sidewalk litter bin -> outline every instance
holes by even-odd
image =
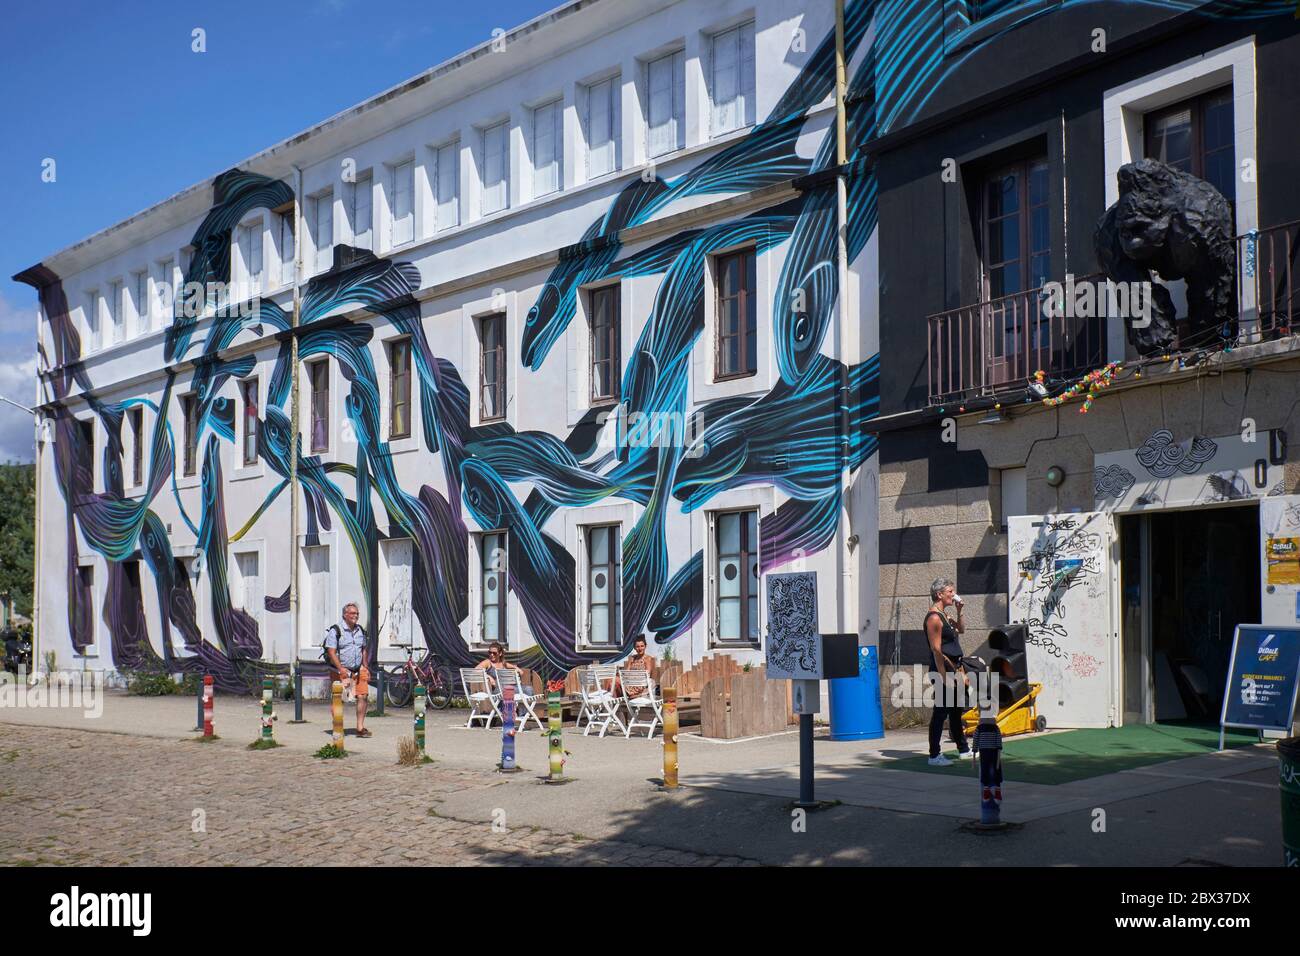
[[[852,740],[883,738],[883,721],[880,700],[877,648],[872,645],[858,648],[858,677],[829,679],[831,740]]]
[[[1284,866],[1300,868],[1300,737],[1292,737],[1276,742],[1280,763],[1279,770]]]

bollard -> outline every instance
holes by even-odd
[[[1300,737],[1290,737],[1277,742],[1276,746],[1279,756],[1279,780],[1281,792],[1282,837],[1283,841],[1283,865],[1288,868],[1300,868]]]
[[[426,703],[426,688],[421,684],[417,684],[414,690],[414,738],[418,754],[422,761],[425,757],[426,737],[425,719]]]
[[[337,680],[332,683],[331,694],[331,705],[333,725],[333,745],[340,750],[345,749],[344,738],[343,693],[343,683]]]
[[[200,733],[204,728],[205,690],[204,680],[200,679],[196,684],[196,705],[197,709],[195,731]]]
[[[678,735],[679,725],[676,687],[663,687],[662,692],[664,784],[664,789],[674,789],[678,787]]]
[[[502,736],[502,750],[500,770],[507,773],[512,773],[517,771],[515,751],[515,687],[508,686],[503,689],[502,714],[503,723]]]
[[[547,698],[550,780],[557,782],[563,780],[564,753],[562,743],[562,717],[561,694],[563,682],[548,682],[548,694]]]
[[[273,710],[273,700],[274,682],[272,678],[267,677],[263,679],[262,692],[262,698],[261,739],[265,742],[269,743],[273,741],[273,733],[272,724],[274,719]]]
[[[997,826],[1001,825],[1000,814],[1002,771],[1001,762],[1002,734],[994,718],[984,718],[977,726],[971,745],[977,760],[981,790],[981,803],[980,826]]]
[[[303,702],[302,675],[300,663],[296,662],[294,666],[294,693],[295,703],[294,718],[291,722],[295,724],[299,724],[307,722],[303,719]]]
[[[385,681],[386,675],[383,668],[376,666],[376,707],[375,716],[381,717],[385,716]]]
[[[203,737],[214,737],[213,713],[214,709],[214,679],[212,675],[205,675],[203,679]]]

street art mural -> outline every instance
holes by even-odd
[[[516,353],[527,370],[565,360],[554,352],[576,314],[579,287],[603,279],[661,276],[651,313],[620,374],[625,413],[660,423],[699,415],[703,428],[687,442],[619,439],[615,450],[599,446],[595,412],[562,435],[471,422],[469,386],[426,334],[415,293],[424,285],[417,265],[336,246],[334,267],[304,285],[298,322],[273,302],[239,303],[209,289],[231,281],[231,231],[255,208],[275,209],[295,199],[287,184],[235,169],[214,180],[212,206],[193,236],[185,289],[198,288],[209,324],[180,295],[163,343],[165,385],[159,400],[102,401],[82,361],[82,344],[59,276],[41,265],[22,276],[39,291],[51,345],[39,355],[53,432],[53,464],[65,514],[67,625],[75,650],[91,644],[96,615],[108,625],[114,667],[156,666],[213,674],[219,687],[242,691],[283,666],[268,662],[258,620],[232,603],[227,554],[297,482],[305,543],[337,531],[357,562],[365,607],[376,608],[379,550],[385,536],[412,539],[411,608],[427,649],[460,666],[475,660],[460,631],[469,609],[469,535],[482,529],[508,531],[507,580],[537,644],[515,660],[550,677],[595,659],[575,650],[575,560],[553,524],[559,511],[618,499],[643,509],[623,544],[622,640],[604,658],[621,658],[641,632],[666,645],[689,631],[702,614],[704,561],[700,550],[676,564],[663,532],[669,512],[692,513],[722,491],[744,486],[776,487],[789,497],[760,523],[761,572],[828,548],[841,521],[843,476],[862,469],[876,448],[860,426],[877,410],[878,355],[850,367],[827,355],[838,299],[834,178],[815,178],[793,198],[734,220],[683,231],[635,252],[621,247],[622,231],[649,221],[679,200],[763,188],[831,169],[835,158],[835,127],[819,128],[810,150],[808,114],[834,93],[834,33],[822,37],[802,70],[765,118],[743,136],[677,177],[631,180],[577,243],[565,248],[526,315]],[[703,346],[706,260],[712,253],[743,244],[785,251],[772,291],[770,340],[778,377],[766,395],[691,406],[688,387],[692,353]],[[852,69],[847,103],[849,142],[859,144],[914,114],[943,89],[952,61],[936,55],[935,4],[855,0],[846,6],[845,44]],[[280,342],[257,423],[257,459],[275,479],[243,525],[229,526],[220,450],[235,443],[235,387],[254,368],[254,357],[224,358],[226,350],[244,333]],[[423,452],[441,473],[443,489],[401,484],[381,432],[382,399],[369,345],[386,326],[410,337]],[[356,441],[353,461],[305,454],[290,410],[294,338],[299,364],[328,356],[347,382],[340,415]],[[182,363],[194,365],[189,389],[197,403],[200,504],[186,508],[178,484],[178,441],[170,426]],[[858,260],[876,227],[876,183],[867,163],[854,162],[848,179],[848,261]],[[154,506],[169,494],[206,559],[206,595],[197,595]],[[122,423],[136,404],[152,410],[144,488],[124,495]],[[78,583],[78,534],[109,567],[102,608]],[[142,565],[152,577],[162,606],[161,633],[151,637],[136,578]],[[71,409],[83,397],[107,436],[97,462]],[[1224,4],[1223,15],[1275,15],[1286,4]],[[290,611],[286,593],[265,596],[263,621]],[[375,325],[334,317],[357,307],[375,316]],[[1017,3],[995,14],[1013,25]],[[1200,3],[1165,0],[1161,7],[1192,8]]]

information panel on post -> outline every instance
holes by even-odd
[[[1220,751],[1224,742],[1224,727],[1290,732],[1296,701],[1297,685],[1300,680],[1300,628],[1245,624],[1236,626],[1220,721]]]

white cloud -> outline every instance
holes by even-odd
[[[31,406],[36,399],[35,306],[19,307],[0,293],[0,395],[26,406]],[[0,462],[13,461],[31,462],[34,458],[33,419],[29,414],[6,403],[0,403]]]

